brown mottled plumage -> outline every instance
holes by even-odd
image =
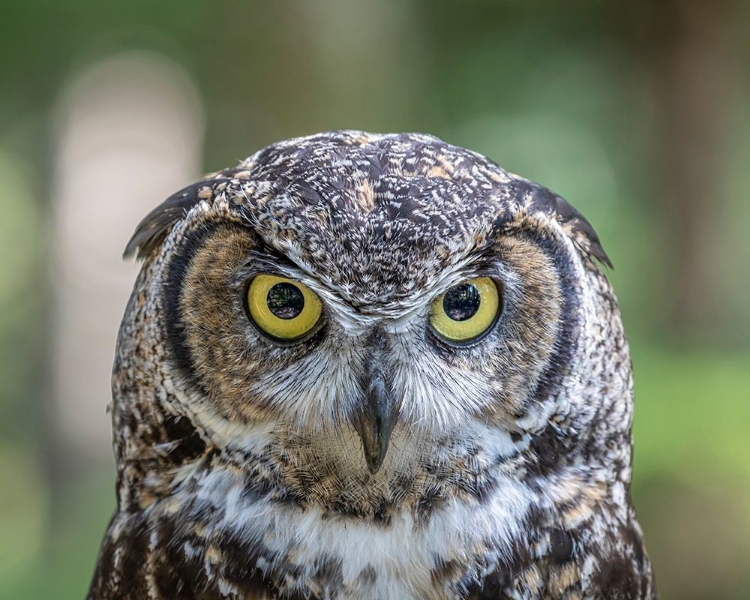
[[[104,540],[89,594],[90,600],[192,598],[551,599],[649,600],[656,597],[650,566],[630,501],[632,396],[631,364],[615,297],[596,261],[610,264],[592,227],[566,202],[543,187],[507,173],[485,157],[421,134],[380,135],[343,131],[284,141],[260,151],[235,168],[216,173],[172,196],[143,220],[125,252],[144,260],[119,336],[113,379],[113,424],[118,477],[118,507]],[[249,282],[266,273],[296,283],[321,299],[322,315],[308,333],[287,342],[267,335],[248,311]],[[490,325],[464,343],[445,337],[433,325],[437,302],[479,278],[494,282],[500,302]]]

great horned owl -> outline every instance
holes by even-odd
[[[345,130],[286,141],[262,149],[235,168],[216,173],[172,196],[143,220],[126,250],[144,261],[120,331],[113,376],[113,420],[117,475],[117,509],[103,542],[89,599],[231,598],[236,599],[655,599],[651,569],[630,501],[633,392],[630,358],[615,297],[598,263],[610,264],[591,225],[563,199],[541,186],[504,171],[487,158],[422,134],[380,135]]]

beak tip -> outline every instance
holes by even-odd
[[[384,455],[376,456],[366,455],[365,458],[367,465],[369,471],[371,475],[375,475],[380,469],[384,461]]]

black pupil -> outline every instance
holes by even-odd
[[[289,283],[283,282],[275,285],[270,289],[267,295],[267,305],[269,309],[276,317],[287,320],[297,317],[302,311],[304,307],[304,297],[299,288]]]
[[[464,321],[469,319],[475,315],[479,309],[481,298],[478,290],[473,284],[461,284],[450,289],[445,295],[443,301],[443,307],[444,311],[449,318],[455,321]]]

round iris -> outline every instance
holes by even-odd
[[[266,300],[268,308],[272,314],[281,319],[289,320],[295,318],[301,314],[305,305],[305,300],[303,294],[299,288],[292,283],[282,282],[272,286],[267,295]]]
[[[450,288],[443,294],[434,300],[431,306],[429,320],[432,330],[447,341],[462,343],[476,339],[491,328],[500,312],[501,306],[500,287],[490,277],[478,277],[463,282]]]
[[[445,295],[443,299],[443,309],[446,315],[453,321],[465,321],[471,318],[478,312],[481,301],[481,296],[479,291],[476,286],[470,283],[453,286]]]
[[[318,296],[303,283],[275,275],[263,273],[255,276],[249,283],[246,293],[246,307],[249,317],[262,332],[275,339],[289,341],[298,340],[314,329],[322,314],[322,304]]]

